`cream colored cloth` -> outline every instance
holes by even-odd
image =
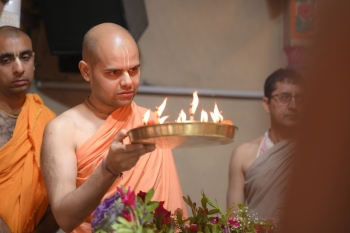
[[[257,157],[260,157],[258,156],[274,146],[274,144],[272,140],[270,138],[268,134],[269,131],[266,131],[262,140],[261,141],[260,145],[258,150]]]
[[[278,218],[280,212],[283,207],[284,198],[286,191],[290,169],[292,165],[294,149],[294,143],[285,140],[278,143],[258,157],[253,163],[246,173],[245,190],[245,203],[249,208],[249,213],[253,214],[257,213],[259,217],[268,218]]]
[[[126,172],[123,172],[123,179],[117,179],[103,199],[110,197],[116,193],[116,187],[122,185],[126,187],[130,187],[136,194],[140,191],[146,192],[153,187],[155,191],[153,200],[160,201],[165,201],[164,208],[173,212],[179,208],[183,210],[186,217],[187,215],[181,187],[171,150],[167,149],[157,149],[154,151],[142,156],[134,168]],[[110,115],[100,129],[79,148],[76,153],[78,165],[77,187],[81,186],[95,169],[100,165],[101,161],[107,154],[111,143],[116,134],[122,129],[131,129],[142,125],[142,117],[147,109],[137,106],[134,102],[129,106],[119,108]],[[81,226],[75,229],[74,233],[91,232],[91,224],[92,216],[90,216]],[[123,143],[130,143],[128,137]]]

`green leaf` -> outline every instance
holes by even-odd
[[[145,204],[147,204],[152,198],[154,194],[154,189],[152,188],[146,193],[145,200]]]
[[[153,212],[159,205],[159,203],[157,202],[152,202],[146,207],[146,211],[149,212]]]
[[[191,206],[191,204],[188,199],[184,196],[183,195],[183,199],[188,206]]]
[[[143,232],[148,233],[154,233],[154,230],[147,228],[143,230],[145,231]]]
[[[207,207],[207,205],[206,198],[202,197],[201,202],[203,208],[206,209]]]
[[[132,227],[133,223],[128,221],[124,218],[119,216],[120,217],[117,217],[118,222],[119,222],[124,225],[130,227]]]
[[[216,198],[215,200],[217,209],[218,209],[221,214],[222,210]]]
[[[212,230],[213,233],[219,233],[219,231],[217,225],[213,225]]]
[[[144,217],[143,221],[146,222],[148,222],[153,216],[153,214],[149,214],[145,217]]]
[[[188,202],[189,202],[191,207],[193,206],[193,203],[189,195],[187,196]]]
[[[133,229],[123,228],[119,229],[116,231],[119,233],[135,233]]]
[[[220,212],[219,209],[211,209],[213,210],[209,210],[207,214],[210,215],[215,214]]]

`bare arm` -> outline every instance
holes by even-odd
[[[229,167],[229,183],[227,195],[227,207],[231,207],[234,203],[235,207],[237,207],[237,204],[244,204],[244,185],[245,177],[243,169],[243,160],[244,158],[242,153],[243,153],[241,146],[238,146],[233,152],[231,156],[231,159]]]
[[[74,136],[74,124],[56,120],[51,122],[46,126],[43,143],[41,159],[43,176],[48,192],[53,213],[59,226],[66,232],[70,232],[80,225],[95,209],[99,204],[104,195],[116,179],[112,174],[107,171],[100,165],[97,168],[89,177],[84,184],[76,189],[77,167],[77,162],[75,153]],[[145,147],[142,145],[124,145],[122,142],[126,135],[126,130],[123,130],[117,134],[112,143],[108,154],[105,161],[106,166],[116,174],[131,169],[143,154],[153,151],[155,146]]]

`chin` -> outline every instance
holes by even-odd
[[[298,124],[298,122],[294,121],[288,121],[290,122],[285,122],[284,125],[287,129],[288,128],[292,129],[297,128]]]
[[[133,100],[121,100],[117,101],[117,106],[119,107],[123,107],[127,106],[131,104]]]

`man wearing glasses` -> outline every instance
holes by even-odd
[[[279,69],[270,75],[265,82],[264,89],[263,108],[270,116],[271,125],[269,130],[263,135],[256,139],[238,146],[232,154],[229,171],[229,184],[227,196],[227,205],[231,207],[234,202],[236,205],[241,203],[247,205],[251,214],[258,213],[259,217],[268,218],[278,217],[283,205],[283,200],[285,191],[294,148],[292,140],[297,128],[300,116],[300,112],[303,100],[303,93],[304,79],[298,72],[288,69]]]

